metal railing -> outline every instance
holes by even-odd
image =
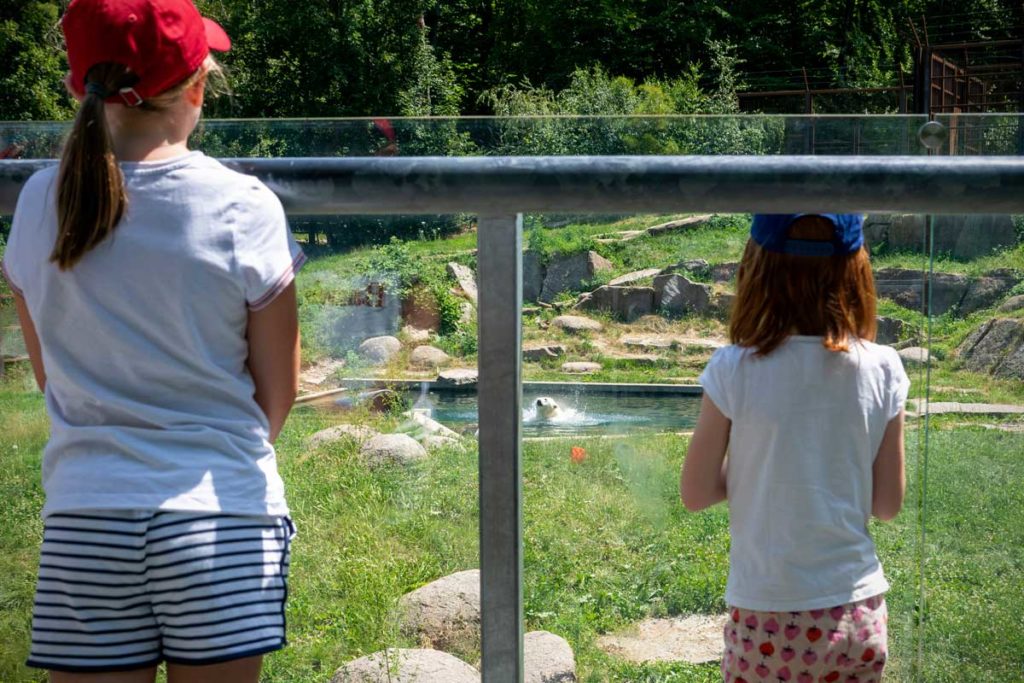
[[[258,176],[279,195],[290,214],[433,214],[467,211],[478,214],[479,342],[479,476],[483,678],[490,683],[519,682],[523,677],[521,441],[521,268],[523,212],[808,212],[897,211],[934,214],[1024,213],[1024,159],[1009,157],[530,157],[275,159],[227,159],[228,166]],[[53,161],[0,161],[0,215],[12,213],[21,186],[31,173]]]

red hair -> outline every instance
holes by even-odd
[[[864,247],[852,254],[823,257],[791,255],[766,251],[749,239],[738,271],[737,292],[729,327],[730,341],[735,344],[755,348],[757,355],[768,355],[792,334],[823,336],[823,346],[832,351],[848,351],[851,339],[874,340],[876,335],[876,292],[868,253]],[[788,237],[792,239],[830,241],[833,233],[832,222],[820,217],[808,216],[796,220],[789,228]]]

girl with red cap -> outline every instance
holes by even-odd
[[[876,344],[875,287],[859,214],[757,215],[738,271],[737,294],[730,325],[731,345],[716,351],[702,375],[703,404],[683,467],[680,490],[685,505],[694,512],[727,499],[730,519],[730,568],[725,598],[730,610],[724,633],[723,678],[728,683],[764,681],[879,683],[887,658],[887,609],[884,596],[889,587],[867,527],[870,516],[891,520],[901,508],[904,492],[903,409],[910,382],[894,349]]]
[[[200,114],[208,77],[218,70],[209,51],[230,49],[230,39],[217,24],[201,16],[190,0],[72,0],[62,20],[71,72],[66,83],[81,105],[59,164],[31,176],[19,198],[2,269],[13,290],[33,368],[51,419],[51,436],[43,455],[44,529],[28,665],[48,669],[53,682],[86,681],[153,682],[158,664],[166,662],[168,682],[257,682],[263,655],[284,646],[289,544],[294,534],[272,445],[285,421],[297,389],[299,350],[294,277],[305,258],[290,234],[280,201],[262,184],[186,147]]]

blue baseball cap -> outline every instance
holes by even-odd
[[[860,249],[864,243],[863,228],[864,217],[860,214],[756,214],[753,219],[751,230],[751,238],[764,249],[772,252],[804,256],[825,256],[851,254]],[[804,216],[819,216],[831,222],[835,228],[832,241],[823,241],[788,239],[787,232],[792,223]]]

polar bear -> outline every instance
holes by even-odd
[[[536,410],[538,417],[547,420],[551,420],[561,415],[561,409],[558,403],[552,397],[538,397],[535,402]]]

